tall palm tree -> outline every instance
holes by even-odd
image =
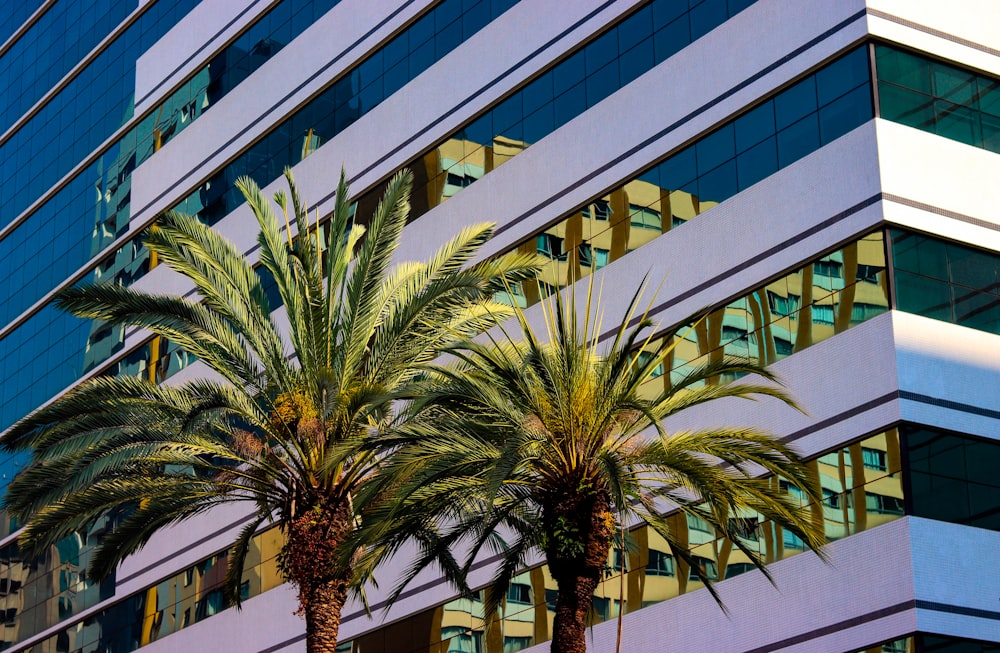
[[[10,485],[2,507],[26,523],[18,542],[30,556],[103,515],[128,505],[119,526],[98,545],[89,568],[92,577],[105,578],[123,558],[141,548],[157,530],[227,502],[247,502],[254,513],[231,550],[226,586],[230,599],[236,602],[243,565],[251,536],[267,522],[276,522],[287,535],[278,565],[297,589],[310,653],[334,652],[343,604],[355,585],[350,564],[338,564],[334,552],[365,517],[352,501],[355,493],[378,469],[382,461],[367,445],[394,416],[392,398],[454,339],[477,335],[510,312],[492,299],[496,291],[535,274],[534,259],[512,255],[470,265],[471,259],[493,231],[488,224],[465,229],[426,262],[390,265],[407,219],[411,178],[408,172],[392,179],[367,229],[354,222],[343,173],[326,237],[307,211],[287,170],[290,192],[274,195],[284,220],[251,179],[237,182],[259,224],[260,263],[273,280],[287,315],[287,330],[275,320],[260,275],[232,243],[190,216],[167,214],[146,240],[148,249],[194,284],[201,301],[151,294],[113,285],[69,289],[58,302],[78,316],[144,328],[175,343],[207,365],[214,378],[161,386],[130,377],[94,378],[14,425],[1,439],[4,450],[31,451],[31,464]]]
[[[555,653],[585,653],[585,629],[594,592],[607,569],[609,552],[624,525],[636,516],[646,521],[717,597],[704,571],[664,514],[669,505],[706,520],[763,569],[763,558],[741,540],[742,516],[757,513],[794,533],[815,549],[824,543],[823,528],[761,472],[783,477],[819,500],[818,481],[787,446],[755,428],[735,427],[668,433],[661,421],[689,407],[724,398],[776,397],[791,403],[770,372],[750,364],[724,360],[703,365],[654,398],[639,390],[668,359],[673,345],[653,346],[651,322],[644,313],[632,329],[623,324],[605,348],[600,341],[600,319],[591,320],[593,286],[589,287],[583,319],[578,318],[576,300],[564,301],[557,294],[545,304],[545,338],[540,337],[519,310],[520,340],[508,336],[484,342],[468,341],[450,350],[459,362],[449,367],[438,367],[413,397],[412,409],[419,414],[384,442],[396,451],[383,482],[393,484],[396,505],[383,505],[369,525],[383,542],[360,564],[371,566],[418,533],[421,552],[396,592],[422,567],[435,561],[461,586],[476,556],[486,546],[502,556],[486,598],[486,615],[495,614],[513,577],[522,571],[531,552],[542,552],[558,588],[551,649]],[[769,382],[714,383],[720,374],[756,374]],[[451,555],[457,544],[471,551],[463,564]],[[627,318],[636,316],[640,293],[634,295]],[[636,356],[639,349],[654,349],[652,356]]]

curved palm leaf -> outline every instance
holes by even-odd
[[[652,395],[642,387],[669,355],[671,345],[662,345],[646,360],[637,359],[635,350],[650,348],[651,321],[643,313],[632,330],[623,325],[602,351],[601,331],[591,285],[583,317],[579,317],[575,300],[564,302],[558,293],[544,305],[545,335],[537,333],[519,311],[520,338],[463,343],[448,350],[459,361],[450,367],[427,367],[427,378],[409,392],[413,417],[379,443],[395,451],[390,467],[370,493],[393,492],[396,501],[377,507],[371,528],[383,545],[366,560],[368,574],[380,555],[394,554],[411,533],[420,531],[420,554],[408,578],[463,541],[469,552],[457,577],[460,587],[482,547],[490,547],[502,557],[488,592],[487,615],[499,607],[508,584],[532,551],[543,552],[560,590],[552,650],[581,650],[589,599],[601,578],[618,525],[640,517],[665,538],[674,555],[715,591],[682,538],[670,528],[664,509],[671,506],[706,520],[763,568],[763,559],[740,541],[732,517],[754,513],[773,521],[818,549],[824,542],[823,530],[795,501],[759,474],[780,475],[804,489],[813,500],[820,500],[818,484],[793,451],[770,435],[752,428],[724,428],[668,434],[661,421],[686,408],[724,398],[775,397],[795,406],[770,372],[745,363],[723,360],[698,367],[669,389]],[[705,382],[726,373],[756,373],[763,381],[719,384]],[[627,310],[629,320],[638,313],[639,289]],[[498,539],[497,528],[504,529],[508,539]]]
[[[367,230],[354,223],[343,172],[328,229],[311,219],[288,171],[289,192],[274,196],[281,218],[252,179],[237,182],[258,222],[261,267],[273,278],[288,318],[287,336],[275,323],[260,276],[234,245],[197,220],[178,214],[165,215],[146,243],[166,265],[187,278],[196,288],[200,302],[109,286],[74,288],[60,296],[60,305],[80,316],[143,328],[167,338],[201,360],[221,381],[200,380],[167,387],[127,378],[93,378],[14,425],[0,440],[4,450],[32,451],[31,465],[10,485],[2,507],[27,524],[19,539],[27,554],[38,554],[61,538],[117,510],[120,522],[95,550],[89,572],[96,579],[109,574],[122,559],[140,549],[157,530],[228,502],[245,502],[254,515],[234,543],[226,594],[237,603],[242,563],[255,531],[268,521],[278,523],[288,538],[278,563],[297,588],[308,621],[320,611],[340,611],[348,588],[364,578],[352,573],[350,561],[340,566],[335,551],[365,515],[357,511],[354,495],[375,476],[383,462],[369,444],[395,417],[394,403],[426,365],[457,339],[475,336],[510,315],[510,309],[493,301],[495,290],[533,276],[538,266],[533,257],[509,256],[469,265],[493,230],[488,224],[463,230],[428,261],[389,268],[407,220],[411,175],[394,176]],[[308,648],[330,645],[337,633],[309,627]]]

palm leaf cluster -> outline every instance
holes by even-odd
[[[422,567],[435,562],[462,587],[473,563],[488,551],[501,559],[486,596],[486,615],[500,608],[509,584],[534,554],[542,552],[559,587],[552,651],[580,651],[592,594],[606,569],[609,550],[623,525],[642,519],[666,540],[672,552],[708,584],[704,571],[669,524],[666,509],[677,508],[706,520],[763,569],[763,559],[741,539],[742,515],[757,514],[781,524],[814,548],[823,544],[823,529],[800,509],[797,502],[760,474],[780,475],[818,500],[818,483],[792,451],[769,434],[752,428],[719,428],[668,434],[662,422],[688,407],[726,398],[774,397],[792,403],[768,371],[736,361],[713,362],[694,369],[672,387],[651,397],[642,387],[670,357],[672,344],[659,347],[652,356],[636,357],[636,350],[651,347],[652,323],[644,313],[634,328],[620,327],[606,346],[600,342],[600,321],[591,319],[592,286],[580,319],[575,299],[565,301],[557,294],[544,305],[545,332],[539,334],[520,310],[517,314],[519,333],[486,342],[468,341],[450,349],[458,363],[430,368],[428,379],[412,394],[414,417],[391,436],[396,452],[383,477],[397,495],[396,503],[380,507],[370,525],[382,546],[366,558],[369,565],[394,552],[417,532],[422,554],[396,588],[397,593]],[[760,381],[719,384],[713,381],[721,375],[755,373]],[[636,315],[640,293],[635,293],[625,323]],[[464,560],[452,552],[465,549]]]
[[[18,541],[30,556],[114,509],[128,505],[119,525],[94,551],[90,572],[97,578],[107,576],[123,558],[139,549],[161,527],[187,519],[220,503],[246,502],[254,513],[232,550],[227,588],[234,601],[249,540],[264,523],[275,520],[290,537],[280,560],[287,577],[297,584],[311,634],[310,602],[339,612],[352,573],[334,564],[333,550],[360,521],[352,497],[383,462],[372,441],[394,418],[392,399],[453,341],[474,336],[510,314],[510,308],[492,301],[496,291],[534,275],[535,259],[517,254],[472,264],[474,255],[493,233],[489,224],[466,228],[425,262],[392,264],[409,211],[410,174],[393,177],[367,228],[355,222],[342,173],[332,217],[324,229],[309,213],[286,170],[290,191],[276,193],[273,205],[249,178],[237,182],[258,222],[260,271],[228,240],[190,216],[174,213],[164,215],[145,243],[161,261],[192,282],[198,294],[197,302],[110,285],[69,289],[59,297],[60,305],[78,316],[142,328],[166,338],[197,357],[211,372],[212,378],[158,386],[132,377],[94,378],[14,425],[1,440],[5,450],[31,451],[31,466],[11,483],[3,507],[27,524]],[[272,278],[286,319],[276,319],[262,277]],[[310,650],[328,650],[314,643],[310,633]]]

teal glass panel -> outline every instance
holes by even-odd
[[[907,466],[910,486],[909,497],[913,515],[1000,531],[1000,482],[996,474],[996,465],[1000,463],[1000,442],[982,439],[913,426],[905,426],[902,431],[906,439]]]
[[[895,283],[896,301],[896,307],[900,310],[944,321],[952,321],[951,299],[950,286],[945,282],[912,274],[901,270],[894,270],[893,278]]]
[[[997,79],[886,45],[880,44],[876,46],[876,62],[880,113],[881,117],[939,135],[959,142],[993,151],[999,151],[996,90],[1000,83]]]

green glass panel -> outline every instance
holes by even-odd
[[[1000,116],[1000,81],[979,76],[978,81],[979,104],[980,112],[994,116]]]
[[[992,333],[1000,333],[1000,298],[993,294],[979,292],[956,286],[952,286],[956,324]]]
[[[997,279],[997,266],[1000,259],[997,255],[962,246],[954,243],[948,243],[947,252],[950,279],[953,283],[980,290],[994,290]]]
[[[971,107],[976,107],[978,90],[977,75],[936,61],[932,68],[933,94],[937,97],[946,99],[952,102]]]
[[[952,321],[950,287],[947,283],[897,270],[894,275],[894,279],[896,286],[896,301],[898,309],[903,311],[941,320]]]
[[[879,91],[880,116],[888,120],[925,130],[931,130],[935,124],[934,120],[933,101],[931,96],[879,81]]]
[[[879,81],[887,81],[900,86],[930,94],[932,90],[931,85],[931,66],[929,62],[922,58],[906,52],[885,46],[876,46],[876,67]]]
[[[893,261],[894,269],[942,280],[948,280],[946,244],[942,241],[932,239],[916,234],[894,230],[892,234]]]
[[[980,125],[979,113],[971,109],[942,100],[934,100],[935,132],[939,135],[963,143],[979,147],[982,141],[982,135]]]
[[[988,151],[1000,153],[1000,116],[996,116],[985,113],[981,115],[982,147]]]

